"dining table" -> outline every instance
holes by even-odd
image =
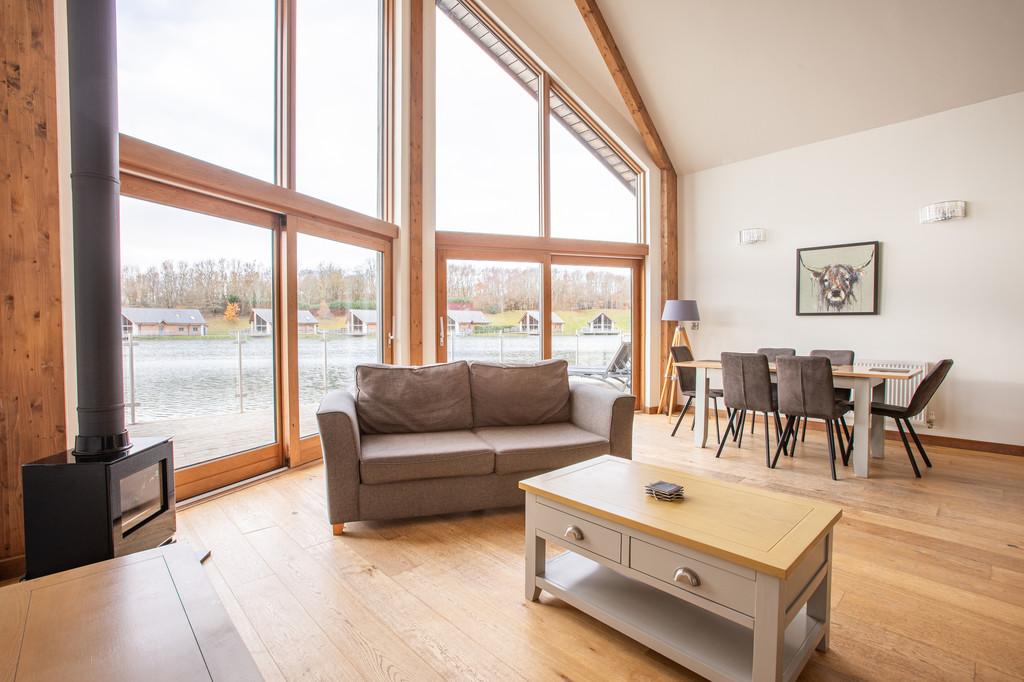
[[[868,478],[870,471],[870,458],[884,458],[885,442],[885,418],[871,413],[871,402],[884,402],[886,381],[908,381],[917,377],[922,370],[916,369],[885,369],[859,365],[832,365],[834,387],[851,389],[854,404],[852,464],[855,476]],[[707,447],[709,411],[708,406],[711,377],[720,377],[722,363],[718,360],[694,360],[673,363],[677,367],[692,368],[696,370],[696,387],[694,437],[695,444],[702,448]],[[769,363],[772,381],[776,381],[775,363]]]

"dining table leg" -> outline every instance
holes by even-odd
[[[871,457],[877,459],[884,458],[885,450],[885,417],[871,414],[870,439],[869,449]],[[873,382],[878,382],[873,385],[871,390],[873,402],[885,402],[885,384],[884,380],[874,379]]]
[[[707,446],[708,432],[709,375],[707,368],[696,368],[696,398],[694,402],[695,417],[694,426],[694,441],[697,446],[702,448]]]
[[[850,457],[853,463],[854,476],[863,477],[869,476],[869,453],[876,435],[874,431],[875,422],[871,414],[871,403],[873,396],[871,380],[866,378],[853,380],[854,414],[853,448]]]

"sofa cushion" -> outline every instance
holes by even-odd
[[[360,365],[356,367],[357,409],[361,432],[368,434],[415,433],[466,430],[472,428],[472,407],[470,395],[469,366],[465,361],[420,367],[408,367],[371,364]]]
[[[495,472],[501,474],[546,469],[555,469],[600,455],[608,453],[609,440],[568,423],[554,423],[537,425],[478,428],[474,432],[493,449],[495,453]]]
[[[564,422],[568,422],[570,418],[570,396],[567,365],[565,360],[551,360],[533,364],[517,365],[476,362],[470,363],[470,373],[474,427],[505,426],[520,426]]]
[[[494,453],[489,445],[469,430],[410,434],[379,434],[362,436],[360,462],[360,481],[365,484],[375,484],[434,478],[491,474],[494,470]]]

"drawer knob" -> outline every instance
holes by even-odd
[[[674,581],[682,583],[682,582],[686,582],[691,586],[696,587],[700,586],[701,582],[699,576],[690,568],[683,567],[676,570],[673,577]]]
[[[583,539],[584,535],[581,529],[574,525],[569,525],[563,533],[563,537],[577,541],[581,541]]]

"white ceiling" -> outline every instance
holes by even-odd
[[[1024,0],[599,0],[601,8],[678,171],[686,173],[934,113],[1024,90]],[[628,113],[572,0],[515,0],[515,11],[555,48],[591,86],[628,119]]]

